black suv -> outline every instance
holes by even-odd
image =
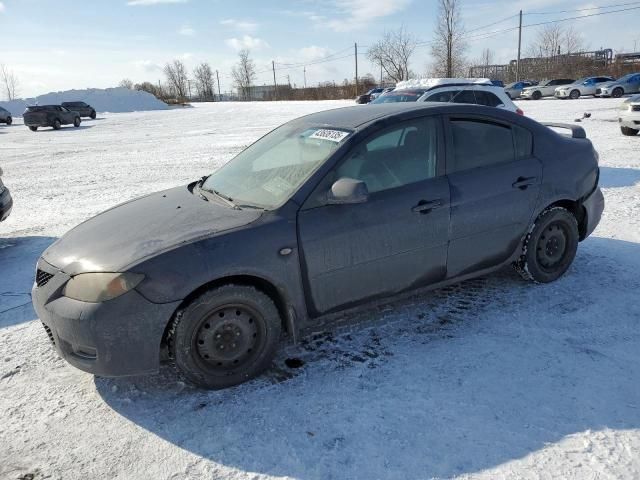
[[[12,118],[11,113],[2,107],[0,107],[0,122],[5,123],[8,125],[12,125]]]
[[[74,102],[62,102],[61,106],[62,106],[68,109],[79,113],[80,117],[88,117],[92,119],[96,119],[96,112],[94,108],[88,104],[80,101]]]
[[[4,186],[1,178],[3,173],[2,168],[0,168],[0,222],[4,221],[9,215],[12,209],[13,201],[8,188]]]
[[[76,111],[72,111],[60,105],[47,105],[45,106],[28,106],[23,116],[24,123],[31,131],[36,131],[40,127],[52,127],[56,130],[60,129],[62,125],[71,124],[75,127],[79,127],[81,123],[80,114]]]

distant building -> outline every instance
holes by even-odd
[[[247,89],[247,95],[248,99],[253,100],[271,100],[278,96],[275,89],[274,85],[253,85]],[[291,86],[287,84],[282,85],[278,85],[277,90],[278,94],[282,95],[283,98],[288,95],[291,90]]]

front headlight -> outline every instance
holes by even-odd
[[[98,303],[110,300],[120,296],[134,288],[144,279],[144,275],[132,273],[86,273],[74,276],[66,284],[63,291],[64,296],[81,301],[93,303]]]

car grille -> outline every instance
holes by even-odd
[[[51,279],[54,275],[48,273],[42,270],[38,269],[36,275],[36,284],[38,287],[42,287],[46,285]]]
[[[632,105],[631,107],[631,111],[640,111],[640,105]]]
[[[42,323],[43,326],[49,338],[53,345],[55,345],[55,340],[52,331],[46,324]]]

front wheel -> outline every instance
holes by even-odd
[[[251,379],[269,367],[273,359],[280,338],[282,322],[278,310],[272,300],[267,295],[252,287],[231,284],[207,291],[195,299],[177,315],[169,342],[170,350],[180,372],[191,382],[204,388],[217,389],[229,387]]]
[[[38,127],[36,126],[29,126],[29,128],[32,132],[36,132],[38,129]]]
[[[615,88],[612,92],[612,97],[615,98],[619,98],[623,96],[624,92],[624,91],[622,88],[618,87],[619,88]]]
[[[532,97],[534,100],[538,100],[541,99],[542,95],[540,91],[535,91],[534,93],[533,91]]]
[[[516,270],[526,279],[541,283],[553,282],[565,273],[575,258],[579,239],[578,224],[573,214],[564,208],[560,207],[552,207],[541,213],[534,223],[524,242],[523,253],[515,265]]]
[[[572,99],[579,99],[580,95],[580,91],[578,90],[572,90],[570,93],[569,98]]]
[[[621,126],[621,131],[623,135],[628,136],[633,136],[637,135],[640,130],[627,127]]]
[[[90,117],[91,119],[95,120],[97,115],[96,116],[96,112],[94,111],[92,111]]]
[[[75,117],[73,125],[77,128],[80,126],[81,122],[81,121],[80,117]]]
[[[56,130],[62,129],[61,128],[62,125],[59,119],[56,119],[53,124],[53,129]]]
[[[6,121],[7,126],[8,125],[11,125],[12,123],[12,117],[9,116]]]

